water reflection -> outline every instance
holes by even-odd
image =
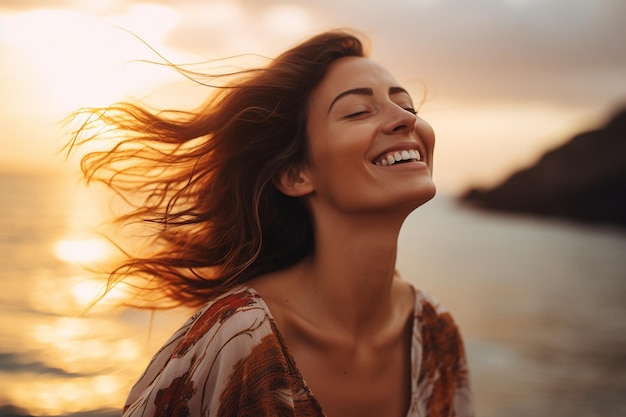
[[[106,220],[108,215],[108,196],[63,182],[16,177],[7,179],[0,176],[0,188],[4,195],[11,196],[14,202],[0,224],[0,249],[6,253],[8,262],[0,269],[0,280],[6,293],[1,295],[0,336],[0,406],[7,404],[25,411],[32,415],[65,415],[93,410],[120,409],[131,385],[144,368],[156,345],[162,343],[165,335],[150,332],[152,320],[149,312],[128,312],[117,307],[128,296],[121,289],[113,288],[92,308],[92,302],[104,294],[107,283],[85,269],[105,263],[115,253],[111,244],[101,236],[96,226]],[[27,213],[19,209],[21,203],[28,205]],[[177,322],[163,328],[169,333]]]
[[[134,362],[142,355],[142,346],[118,326],[113,326],[109,319],[93,319],[66,317],[46,318],[31,326],[31,333],[26,339],[28,350],[13,358],[13,365],[21,370],[17,378],[13,375],[8,378],[3,374],[4,397],[13,405],[27,410],[34,415],[63,415],[73,412],[113,407],[123,403],[125,394],[132,379],[127,373],[137,371]],[[118,339],[112,339],[111,334],[121,330],[123,335]]]
[[[94,237],[79,239],[62,239],[57,241],[54,246],[54,252],[59,259],[68,262],[73,262],[81,264],[105,260],[111,253],[110,245],[103,238]]]
[[[9,386],[9,394],[15,406],[23,409],[34,415],[63,415],[96,409],[110,409],[112,401],[122,401],[119,394],[120,389],[124,386],[123,380],[118,376],[110,375],[101,375],[89,377],[77,377],[70,380],[63,378],[48,378],[18,382],[12,382]]]
[[[105,314],[111,309],[122,304],[125,298],[129,296],[121,287],[113,287],[107,290],[107,284],[105,280],[100,280],[90,277],[86,274],[69,277],[47,278],[35,281],[29,297],[31,308],[51,314],[68,315],[72,316],[81,315]]]
[[[110,340],[105,335],[111,331],[119,330],[114,327],[111,329],[111,322],[107,319],[60,317],[48,323],[37,325],[33,331],[34,340],[47,352],[46,360],[50,365],[58,368],[69,374],[97,373],[109,368],[125,367],[139,356],[141,349],[135,340],[128,338],[116,340]],[[107,329],[105,332],[96,329]]]

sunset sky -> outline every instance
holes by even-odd
[[[125,97],[150,97],[172,107],[196,104],[205,91],[187,85],[179,75],[136,60],[158,60],[157,56],[129,32],[134,33],[175,63],[191,63],[238,54],[255,53],[271,56],[317,32],[338,27],[358,29],[371,39],[372,57],[387,67],[420,100],[425,85],[427,95],[419,113],[435,127],[438,137],[435,175],[441,189],[455,192],[471,184],[493,184],[512,171],[533,162],[544,151],[566,140],[574,133],[600,125],[626,100],[626,24],[626,0],[301,0],[293,1],[221,0],[138,1],[128,0],[0,0],[0,148],[0,171],[60,170],[69,165],[54,153],[62,144],[58,122],[67,112],[82,106],[105,105]]]

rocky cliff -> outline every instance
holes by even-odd
[[[563,145],[546,153],[535,165],[515,173],[498,186],[490,189],[470,189],[460,197],[461,202],[486,209],[515,212],[544,216],[551,216],[589,222],[613,224],[626,227],[626,109],[616,115],[603,127],[577,135]]]

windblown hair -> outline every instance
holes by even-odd
[[[314,247],[312,218],[302,200],[281,194],[272,181],[287,170],[308,163],[307,118],[309,97],[335,60],[349,56],[366,56],[363,45],[357,36],[345,31],[331,31],[313,37],[278,56],[265,67],[241,71],[212,92],[207,102],[196,111],[165,110],[156,112],[141,104],[119,103],[105,108],[87,109],[77,112],[88,115],[87,121],[72,134],[71,147],[113,136],[114,142],[106,150],[87,153],[82,159],[81,167],[86,180],[102,182],[129,201],[141,196],[141,202],[115,220],[123,225],[139,223],[153,226],[149,251],[140,256],[125,251],[125,258],[108,271],[110,286],[129,279],[138,282],[144,298],[159,301],[150,308],[177,305],[198,306],[217,295],[254,277],[292,265],[312,252]]]

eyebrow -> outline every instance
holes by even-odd
[[[330,112],[335,103],[342,98],[349,95],[373,96],[373,89],[364,87],[362,88],[358,88],[347,90],[339,94],[334,98],[329,107],[328,112]],[[404,93],[409,94],[407,90],[401,87],[389,87],[389,95],[394,95]]]

